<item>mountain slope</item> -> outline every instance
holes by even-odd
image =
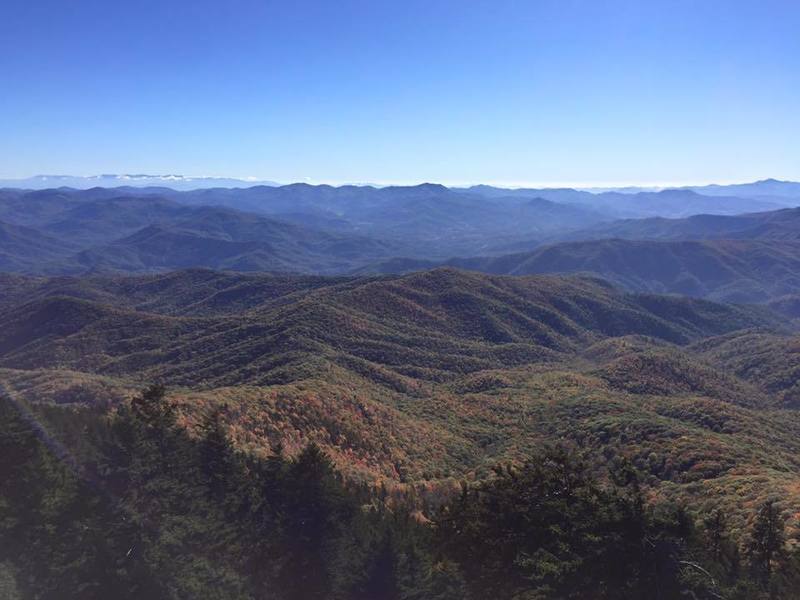
[[[702,239],[740,239],[794,241],[800,239],[800,208],[789,208],[780,210],[731,216],[700,214],[683,219],[673,219],[659,218],[622,220],[600,225],[562,236],[562,239],[575,240],[584,240],[614,238],[633,239],[681,240]]]
[[[770,394],[776,395],[780,402],[789,407],[800,408],[800,337],[777,336],[764,333],[756,333],[747,332],[727,335],[697,343],[693,348],[697,353],[719,365],[744,380],[757,385]]]
[[[269,274],[249,274],[214,271],[206,269],[191,269],[148,275],[129,276],[97,275],[67,276],[48,278],[0,273],[0,311],[29,302],[56,296],[67,297],[150,313],[169,315],[213,316],[245,311],[256,306],[263,307],[290,302],[317,288],[331,286],[346,282],[348,278]]]
[[[181,205],[160,196],[121,196],[95,199],[87,199],[75,206],[61,212],[53,218],[39,225],[41,229],[51,235],[72,240],[85,246],[108,242],[129,234],[152,224],[169,222],[182,217],[186,211]]]
[[[619,218],[638,218],[658,216],[676,218],[697,214],[733,215],[747,212],[764,211],[778,208],[786,205],[786,201],[778,199],[747,197],[739,197],[734,194],[728,195],[705,195],[689,189],[669,189],[658,191],[641,191],[633,193],[626,193],[614,191],[595,193],[570,189],[520,189],[508,190],[486,186],[475,186],[467,189],[472,193],[492,198],[502,197],[531,198],[538,197],[553,201],[583,206],[591,206],[595,210]]]
[[[762,303],[800,292],[800,243],[741,240],[671,241],[645,241],[613,239],[561,243],[542,247],[530,252],[493,257],[457,258],[446,261],[446,265],[488,273],[518,275],[580,273],[603,278],[631,291],[680,294],[729,302]],[[393,259],[363,268],[359,272],[406,272],[433,267],[432,262]]]
[[[400,251],[392,244],[355,233],[331,233],[258,215],[220,207],[182,205],[158,193],[129,196],[116,196],[103,189],[82,192],[53,190],[6,195],[4,210],[16,223],[36,221],[38,230],[29,232],[30,243],[26,246],[20,243],[21,236],[8,233],[0,247],[8,256],[4,267],[6,271],[50,273],[75,273],[94,270],[146,271],[191,267],[207,267],[249,271],[344,272],[379,257],[387,257]],[[0,197],[0,210],[5,198]]]
[[[0,222],[0,271],[21,272],[38,270],[41,265],[53,261],[57,261],[75,250],[75,246],[63,241],[48,236],[28,227]]]
[[[209,411],[225,404],[231,438],[241,450],[267,456],[279,444],[292,456],[312,440],[321,445],[349,478],[407,488],[432,499],[454,493],[458,479],[487,478],[496,462],[516,461],[551,442],[585,448],[598,466],[624,459],[640,471],[648,492],[699,506],[722,506],[736,523],[744,523],[756,503],[770,495],[783,494],[787,509],[800,510],[800,423],[792,410],[795,339],[781,332],[781,323],[761,310],[683,298],[624,293],[602,282],[579,277],[511,277],[440,269],[397,277],[332,279],[236,274],[196,270],[129,278],[117,276],[38,278],[7,276],[1,282],[11,290],[0,296],[0,377],[9,390],[28,400],[54,423],[68,424],[75,403],[107,406],[152,380],[167,383],[183,424],[193,430]],[[741,352],[774,353],[768,372],[753,370]]]
[[[789,181],[782,181],[774,179],[767,179],[754,182],[739,184],[696,186],[690,189],[705,195],[730,195],[742,197],[771,198],[784,198],[800,202],[800,183]]]
[[[106,245],[82,251],[74,259],[85,268],[93,270],[148,271],[200,267],[245,271],[270,271],[320,273],[344,271],[360,261],[362,256],[390,255],[391,246],[368,238],[316,232],[291,224],[230,210],[205,207],[193,210],[193,214],[173,221],[166,225],[150,225],[129,236]]]
[[[59,358],[60,366],[99,373],[165,377],[178,381],[213,381],[226,384],[259,383],[292,379],[308,371],[306,366],[328,361],[350,371],[368,375],[392,387],[413,388],[416,380],[438,380],[458,373],[554,360],[574,353],[581,345],[606,337],[640,333],[680,344],[701,337],[771,323],[760,314],[733,307],[686,299],[629,295],[589,280],[551,277],[512,278],[484,276],[448,268],[396,278],[348,281],[311,290],[291,302],[276,305],[267,299],[243,313],[201,317],[156,315],[55,294],[5,310],[0,317],[0,365],[12,368],[31,368],[48,353]]]

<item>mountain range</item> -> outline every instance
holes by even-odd
[[[800,293],[800,243],[729,239],[696,241],[663,241],[612,239],[548,244],[530,252],[493,257],[457,258],[440,263],[413,259],[392,259],[362,268],[359,273],[403,273],[444,265],[495,274],[523,275],[565,273],[589,275],[605,279],[631,291],[678,294],[737,303],[760,303],[772,301]]]
[[[596,279],[554,276],[492,276],[445,268],[402,276],[329,278],[193,270],[133,277],[102,275],[50,278],[3,275],[0,303],[0,375],[10,391],[35,408],[54,404],[75,409],[121,401],[145,381],[167,382],[189,425],[210,407],[222,403],[234,408],[230,430],[241,447],[261,454],[279,442],[291,453],[310,440],[318,441],[350,477],[402,485],[451,486],[451,477],[484,477],[496,461],[512,460],[545,440],[568,439],[595,449],[600,463],[621,452],[647,471],[652,489],[701,502],[722,502],[737,516],[745,507],[734,491],[751,472],[760,477],[747,485],[753,501],[795,481],[780,465],[797,463],[799,430],[791,411],[799,403],[797,339],[785,321],[768,310],[679,297],[624,293]],[[766,434],[773,440],[768,451],[755,441]],[[800,496],[787,491],[789,505],[800,507]]]
[[[231,260],[238,250],[226,247],[223,260],[214,258],[201,266],[243,265],[247,268],[329,272],[357,268],[389,255],[442,260],[455,256],[495,255],[524,250],[559,240],[622,237],[633,239],[684,239],[712,237],[766,237],[766,232],[744,231],[759,226],[774,229],[772,236],[792,237],[791,212],[769,211],[743,218],[739,214],[778,205],[761,199],[703,195],[687,190],[629,193],[612,192],[595,194],[573,190],[504,190],[484,186],[462,190],[431,184],[408,187],[332,186],[291,185],[278,187],[256,186],[242,189],[214,188],[180,192],[164,187],[21,190],[0,189],[0,220],[10,232],[15,225],[32,228],[48,238],[47,245],[65,245],[60,268],[46,260],[42,270],[94,268],[90,257],[108,243],[125,246],[140,244],[146,233],[130,241],[128,237],[152,225],[231,242],[272,242],[268,235],[259,237],[253,224],[261,217],[262,231],[286,228],[286,237],[315,237],[348,247],[347,259],[321,265],[313,256],[294,265],[278,252],[274,260],[251,259]],[[222,232],[207,215],[228,208],[224,221],[241,221],[241,225]],[[133,259],[128,270],[187,266]],[[28,264],[23,247],[22,256],[6,259],[8,264]],[[242,253],[270,254],[269,248],[247,248]],[[125,261],[115,260],[108,267],[126,270]],[[89,253],[78,259],[75,250]],[[619,216],[638,217],[619,221]]]
[[[433,184],[403,187],[289,185],[179,190],[163,187],[0,189],[0,409],[8,425],[0,433],[4,470],[21,483],[1,492],[0,506],[13,501],[27,520],[0,519],[3,530],[34,541],[23,561],[6,553],[0,563],[40,567],[38,540],[65,540],[49,572],[70,572],[76,535],[114,542],[114,563],[102,548],[95,554],[114,580],[130,555],[152,568],[156,583],[176,564],[169,548],[191,546],[185,572],[165,578],[185,596],[197,596],[197,580],[216,582],[223,571],[231,589],[263,581],[263,564],[280,569],[286,551],[305,557],[321,543],[295,544],[295,535],[320,506],[350,493],[353,509],[333,520],[344,530],[330,565],[358,560],[380,575],[411,565],[431,587],[411,597],[430,597],[440,580],[438,535],[481,497],[492,518],[540,514],[539,503],[559,496],[564,484],[560,455],[579,457],[588,497],[609,502],[582,520],[602,529],[601,514],[632,516],[632,557],[652,542],[674,571],[715,551],[711,530],[725,537],[724,565],[752,564],[747,552],[767,505],[781,516],[774,530],[796,537],[800,531],[800,215],[790,185],[761,182],[744,189],[625,191],[453,189]],[[558,503],[540,531],[569,531],[570,498]],[[461,531],[483,520],[470,518],[452,529],[448,544],[461,545]],[[513,492],[500,510],[492,487],[508,484]],[[593,530],[580,540],[603,539],[616,548],[618,538]],[[523,475],[539,455],[549,474]],[[92,501],[68,501],[79,481]],[[269,548],[261,543],[281,529],[292,533]],[[223,539],[230,567],[220,568],[217,539]],[[57,584],[30,576],[41,589],[58,589]],[[387,597],[368,587],[357,598]],[[556,487],[529,496],[546,479]],[[253,548],[260,548],[261,563],[250,565]],[[473,575],[466,567],[448,581]]]
[[[246,188],[256,186],[281,186],[277,182],[251,177],[245,178],[206,176],[189,176],[177,174],[104,174],[87,176],[65,175],[36,175],[31,177],[0,179],[0,187],[26,189],[46,189],[58,187],[68,187],[76,189],[134,187],[165,187],[175,190],[188,191],[209,188]],[[634,186],[599,188],[560,189],[556,188],[510,188],[486,185],[476,185],[466,189],[486,195],[510,196],[518,194],[540,196],[544,194],[560,194],[562,200],[574,192],[595,193],[619,193],[636,194],[642,192],[657,192],[669,189],[690,190],[706,196],[719,196],[800,199],[800,183],[771,178],[753,182],[733,184],[713,184],[697,186],[674,186],[667,188],[656,186]],[[355,186],[382,187],[368,184],[351,184]],[[573,194],[574,199],[585,197],[579,194]]]
[[[187,176],[175,174],[156,175],[148,174],[102,174],[91,176],[57,175],[36,175],[28,178],[8,179],[0,179],[0,187],[4,187],[28,189],[45,189],[57,187],[68,187],[78,189],[88,189],[96,187],[117,187],[130,186],[141,187],[164,186],[178,190],[189,190],[210,187],[247,187],[255,185],[279,185],[274,182],[259,180],[255,178],[241,179],[226,177],[194,176]]]
[[[800,337],[790,324],[763,307],[739,306],[683,297],[625,293],[598,279],[573,276],[499,276],[442,268],[400,276],[330,277],[236,273],[197,269],[134,276],[94,275],[45,277],[0,273],[0,473],[13,484],[0,487],[2,519],[5,578],[61,596],[67,576],[113,592],[132,571],[131,598],[139,598],[147,575],[147,597],[271,598],[281,589],[287,599],[333,597],[326,592],[306,594],[303,560],[320,553],[355,581],[343,599],[392,598],[393,568],[422,592],[406,598],[464,598],[457,584],[491,561],[484,557],[472,567],[439,567],[442,531],[482,499],[488,514],[549,540],[578,525],[585,533],[558,555],[589,545],[593,562],[602,541],[611,570],[623,538],[636,574],[643,550],[666,539],[670,553],[643,571],[682,580],[681,564],[688,561],[730,576],[706,555],[715,549],[707,531],[724,534],[726,558],[760,531],[764,506],[775,507],[778,535],[796,536],[800,511]],[[490,522],[470,546],[505,548],[511,532]],[[458,520],[445,541],[458,547],[483,518]],[[577,522],[574,507],[585,498],[593,502]],[[796,587],[791,579],[779,597],[790,598]],[[751,562],[741,563],[746,584]],[[717,578],[705,586],[717,595]]]

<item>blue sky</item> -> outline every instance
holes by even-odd
[[[0,178],[38,174],[162,173],[254,177],[283,181],[410,183],[414,182],[595,185],[727,182],[773,177],[800,180],[800,1],[685,0],[399,1],[162,1],[4,0],[0,5]]]

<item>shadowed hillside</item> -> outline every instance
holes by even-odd
[[[745,240],[668,241],[652,241],[609,239],[561,243],[542,247],[530,252],[494,257],[459,258],[448,260],[446,264],[461,268],[490,273],[515,275],[580,273],[605,279],[631,291],[679,294],[721,301],[745,303],[762,303],[800,291],[800,243]],[[362,269],[358,272],[404,272],[432,267],[432,262],[394,259]]]
[[[76,247],[70,243],[53,238],[28,227],[0,222],[0,270],[8,272],[26,272],[37,271],[42,264],[59,260],[64,256],[75,251]]]

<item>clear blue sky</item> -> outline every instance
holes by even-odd
[[[583,184],[726,182],[774,177],[800,180],[800,1],[666,0],[393,1],[213,0],[169,1],[2,0],[0,10],[0,177],[27,176],[38,173],[83,174],[139,172],[162,174],[250,176],[283,181],[566,183]]]

